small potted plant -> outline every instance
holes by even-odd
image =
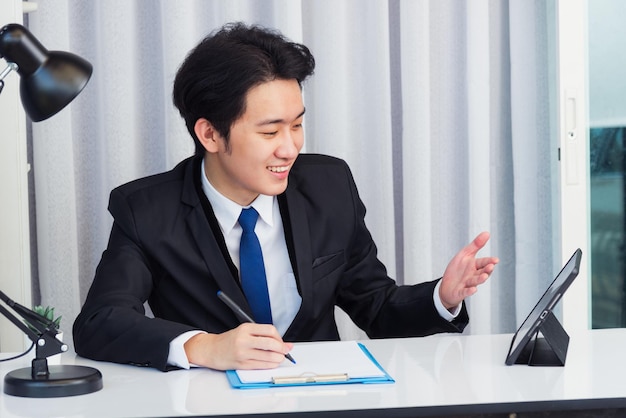
[[[63,341],[63,332],[59,331],[60,322],[62,317],[60,316],[55,317],[54,311],[54,307],[38,305],[33,307],[33,311],[47,319],[53,322],[57,329],[57,333],[55,336],[59,341]],[[48,357],[48,364],[60,364],[60,357],[59,354]],[[23,320],[26,324],[31,330],[37,334],[40,332],[35,328],[26,320]],[[28,345],[32,344],[31,340],[27,338],[26,344]]]
[[[53,322],[58,330],[62,316],[54,317],[54,307],[38,305],[33,308],[33,311]],[[27,325],[35,332],[39,332],[35,328],[26,321]]]

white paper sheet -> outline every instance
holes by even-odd
[[[254,383],[271,382],[273,378],[279,378],[303,376],[323,376],[343,374],[347,374],[348,378],[359,378],[384,377],[385,373],[370,359],[355,341],[335,341],[331,342],[296,343],[290,353],[297,363],[295,365],[286,359],[276,369],[254,370],[235,370],[242,383]]]

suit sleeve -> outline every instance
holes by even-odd
[[[182,333],[193,329],[188,326],[170,321],[145,316],[144,304],[153,290],[154,283],[151,268],[136,231],[135,216],[127,202],[126,197],[118,190],[114,190],[111,194],[109,209],[114,219],[108,245],[97,268],[94,280],[82,309],[74,324],[73,331],[74,343],[77,354],[92,359],[154,367],[164,371],[168,369],[167,360],[169,348],[169,342]]]
[[[437,280],[429,281],[409,286],[398,286],[394,280],[388,277],[386,269],[377,256],[377,248],[365,223],[365,207],[358,195],[357,189],[347,164],[346,167],[350,192],[343,195],[349,196],[350,202],[346,202],[345,207],[353,207],[352,215],[353,233],[346,251],[346,268],[343,273],[338,296],[338,305],[348,313],[356,324],[372,338],[423,336],[444,332],[462,332],[469,320],[465,304],[455,320],[450,322],[440,316],[434,304],[433,295]]]

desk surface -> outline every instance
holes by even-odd
[[[395,380],[395,384],[349,385],[242,390],[231,389],[224,373],[206,369],[181,370],[165,373],[152,369],[90,361],[71,354],[62,354],[62,364],[87,365],[99,369],[103,375],[104,388],[96,393],[64,398],[30,399],[6,395],[1,388],[5,374],[12,370],[29,366],[29,359],[23,359],[0,363],[0,416],[4,418],[17,417],[83,417],[235,416],[249,414],[261,416],[307,412],[306,416],[353,416],[356,409],[360,416],[380,416],[380,409],[392,409],[385,412],[385,417],[424,416],[452,414],[524,412],[528,411],[609,408],[626,408],[626,362],[622,359],[626,340],[626,329],[610,330],[594,330],[571,336],[566,364],[562,367],[505,366],[504,362],[512,335],[484,335],[480,336],[442,335],[420,338],[363,341],[370,351]]]

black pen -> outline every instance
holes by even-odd
[[[241,322],[255,323],[255,321],[242,309],[229,297],[223,292],[220,290],[218,290],[217,295],[233,312]],[[283,355],[290,361],[294,364],[296,364],[296,362],[290,354],[287,353]]]

